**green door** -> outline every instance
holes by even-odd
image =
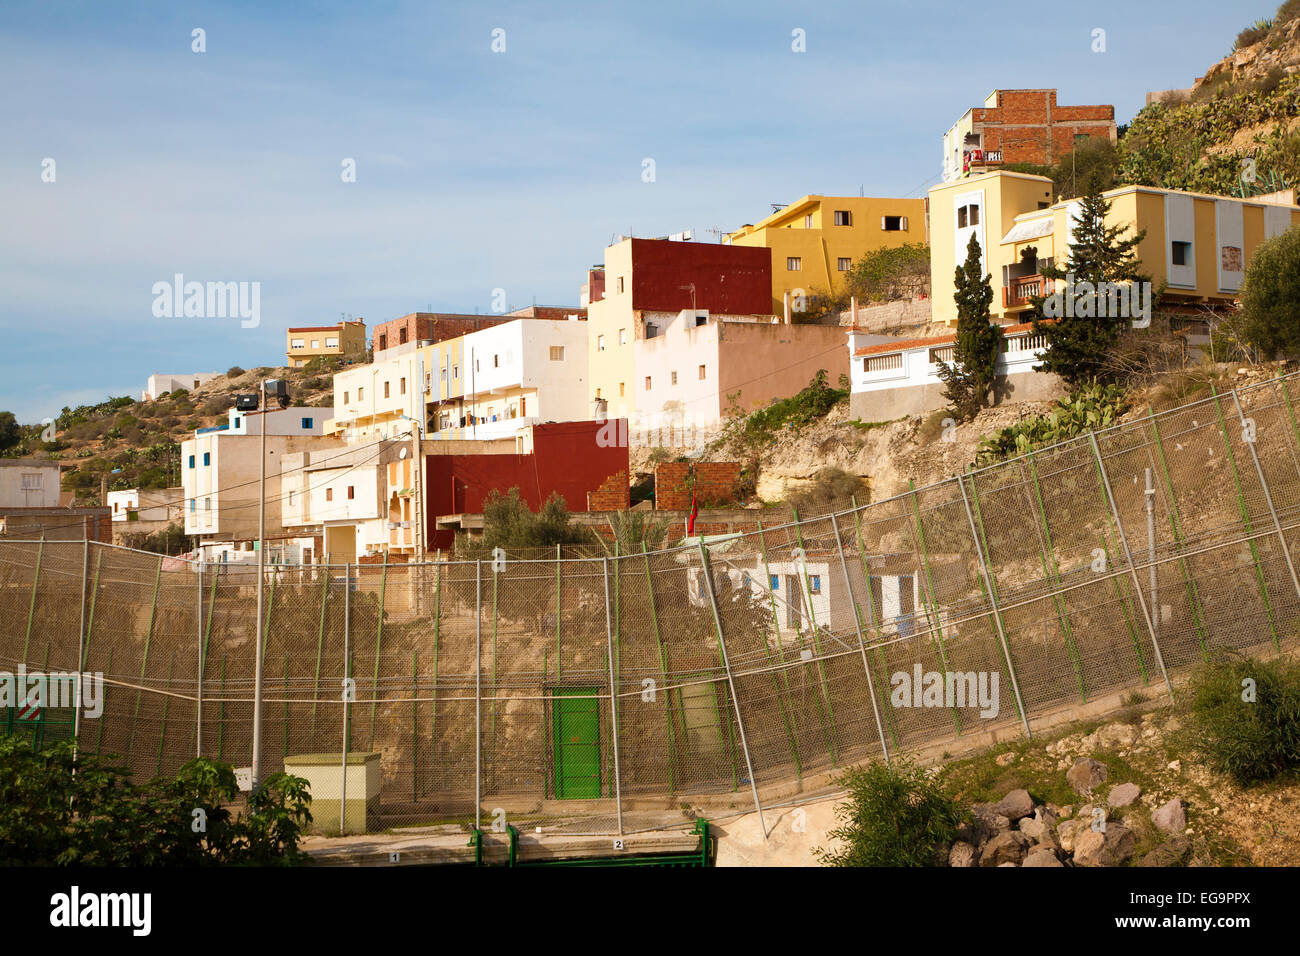
[[[599,701],[593,688],[564,688],[554,690],[552,702],[555,749],[555,796],[560,799],[598,798],[601,794],[600,753],[600,724]]]

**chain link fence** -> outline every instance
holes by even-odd
[[[1282,378],[1157,414],[858,508],[649,553],[531,552],[423,564],[271,566],[264,580],[262,772],[288,770],[311,781],[316,826],[325,832],[470,827],[613,834],[688,825],[698,812],[715,818],[783,805],[833,790],[836,772],[856,763],[991,731],[1032,732],[1035,721],[1131,688],[1168,693],[1172,675],[1222,647],[1265,652],[1295,645],[1300,617],[1300,426],[1294,401],[1297,378]],[[200,753],[242,766],[251,763],[257,647],[255,567],[203,565],[95,543],[0,540],[0,667],[14,673],[71,671],[104,676],[98,702],[83,701],[74,730],[81,750],[119,757],[138,779],[171,773]]]

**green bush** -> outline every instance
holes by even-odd
[[[0,737],[0,865],[77,866],[191,866],[220,864],[287,865],[301,862],[298,842],[303,828],[311,822],[307,781],[281,773],[272,774],[249,800],[249,816],[233,815],[224,805],[239,794],[232,766],[201,758],[186,763],[174,778],[157,778],[141,786],[130,784],[127,771],[84,753],[74,755],[73,741],[63,741],[36,751],[24,737]]]
[[[865,254],[855,262],[844,277],[846,294],[856,296],[862,303],[909,300],[930,292],[930,247],[924,243],[906,243],[901,245],[877,249]]]
[[[1115,423],[1129,405],[1127,394],[1119,385],[1094,385],[1083,388],[1069,396],[1058,400],[1056,408],[1047,415],[1026,420],[982,439],[977,453],[976,466],[984,466],[1040,448],[1050,446],[1093,430],[1105,428]]]
[[[775,400],[766,407],[744,416],[734,417],[729,426],[732,436],[748,447],[770,444],[780,430],[800,427],[825,417],[837,404],[849,399],[849,388],[833,388],[827,384],[827,370],[819,370],[808,386],[790,398]]]
[[[1293,354],[1300,350],[1300,228],[1294,227],[1267,240],[1257,248],[1247,267],[1241,292],[1241,334],[1246,343],[1270,358],[1280,353]]]
[[[228,369],[227,376],[229,378],[236,378],[245,374],[245,370],[243,368],[236,365]]]
[[[1239,50],[1257,43],[1266,38],[1273,26],[1272,21],[1267,19],[1258,19],[1252,25],[1241,30],[1236,39],[1233,49]]]
[[[833,851],[818,847],[813,851],[824,865],[875,867],[921,867],[946,865],[946,852],[968,815],[925,770],[905,760],[896,759],[891,763],[873,761],[865,766],[848,769],[839,780],[848,790],[848,800],[835,809],[839,826],[829,831],[828,836],[843,841],[843,848]]]
[[[1223,654],[1195,670],[1186,695],[1187,732],[1192,745],[1205,756],[1211,768],[1230,777],[1237,785],[1248,786],[1300,770],[1300,664],[1289,660],[1260,661]]]
[[[790,496],[790,501],[798,510],[802,519],[812,515],[822,515],[851,508],[854,498],[859,505],[869,502],[869,488],[862,478],[836,467],[824,467],[817,472],[811,484],[800,489]]]

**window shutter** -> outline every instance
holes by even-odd
[[[908,217],[904,216],[905,217],[901,217],[901,229],[904,231],[908,231]]]
[[[881,219],[881,229],[882,231],[886,229],[886,218],[882,216]]]

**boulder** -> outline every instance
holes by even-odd
[[[1100,745],[1104,748],[1131,747],[1138,738],[1139,732],[1135,726],[1127,723],[1116,722],[1102,726],[1096,731],[1095,735]]]
[[[1018,866],[1026,854],[1028,846],[1028,839],[1018,831],[1006,830],[991,838],[981,851],[979,863],[980,867],[995,867],[1008,863]]]
[[[1180,835],[1185,831],[1187,824],[1185,806],[1182,800],[1178,798],[1173,798],[1151,813],[1151,821],[1155,827],[1165,833],[1173,835]]]
[[[1141,794],[1141,788],[1136,784],[1128,782],[1117,785],[1111,790],[1107,798],[1108,805],[1113,808],[1127,807],[1136,801]]]
[[[991,804],[974,804],[971,809],[973,821],[973,843],[982,844],[999,833],[1009,829],[1011,824],[1008,818],[996,812]]]
[[[949,867],[974,867],[976,863],[976,848],[969,843],[962,841],[956,841],[949,851]]]
[[[992,809],[994,813],[1007,818],[1011,823],[1032,815],[1034,811],[1034,803],[1028,792],[1023,789],[1009,791]]]
[[[1122,824],[1109,824],[1104,833],[1089,829],[1079,834],[1074,844],[1073,859],[1075,864],[1080,866],[1105,867],[1121,865],[1131,857],[1136,847],[1136,835]]]
[[[1062,850],[1067,853],[1072,853],[1075,847],[1076,835],[1088,829],[1088,823],[1080,819],[1073,819],[1061,823],[1057,829],[1057,837]]]
[[[1022,864],[1025,867],[1063,867],[1055,852],[1047,846],[1035,846],[1028,852]]]
[[[1053,825],[1045,818],[1036,813],[1035,817],[1022,819],[1019,824],[1019,829],[1032,843],[1045,846],[1052,849],[1060,848],[1060,843]]]
[[[1085,796],[1091,794],[1092,790],[1107,780],[1107,771],[1104,765],[1094,759],[1086,757],[1080,757],[1066,773],[1067,782],[1075,792]]]

